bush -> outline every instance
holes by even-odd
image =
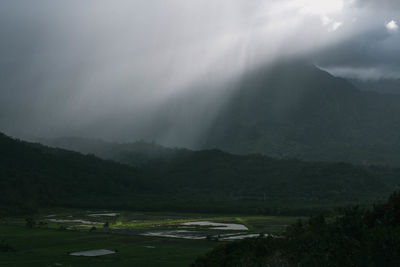
[[[32,218],[27,218],[25,219],[26,223],[27,224],[25,224],[27,228],[33,228],[36,224],[35,220]]]
[[[370,211],[355,207],[345,210],[344,214],[329,223],[323,215],[312,217],[306,222],[299,221],[295,224],[288,227],[282,238],[257,238],[238,241],[218,247],[208,254],[197,259],[192,266],[278,266],[317,267],[321,266],[342,267],[348,266],[389,267],[400,267],[400,192],[393,194],[385,204],[372,207]]]

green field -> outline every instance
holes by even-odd
[[[299,217],[284,217],[219,215],[197,214],[119,212],[119,216],[112,217],[102,216],[94,217],[89,215],[95,213],[101,213],[106,211],[58,209],[44,210],[32,217],[36,221],[36,226],[29,228],[25,226],[25,217],[19,217],[1,218],[0,223],[0,239],[11,246],[14,251],[0,252],[0,266],[187,266],[194,261],[196,257],[209,251],[217,245],[226,241],[220,241],[205,239],[193,240],[182,238],[145,236],[141,235],[149,231],[182,231],[181,223],[197,221],[209,221],[223,223],[232,223],[245,225],[249,229],[245,234],[263,233],[268,234],[279,234],[287,225],[296,221]],[[224,233],[231,235],[245,233],[241,231],[217,230],[206,226],[196,226],[183,230],[189,233],[200,232],[212,236],[218,236]],[[71,252],[91,250],[108,249],[118,252],[114,254],[96,257],[70,256]],[[77,222],[59,222],[53,220],[88,220],[98,222],[87,227]],[[109,221],[109,227],[104,229],[103,224]],[[89,231],[92,226],[97,227],[95,231]]]

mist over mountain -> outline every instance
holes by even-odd
[[[345,0],[319,1],[309,0],[257,1],[235,0],[182,2],[178,1],[144,0],[111,2],[106,0],[82,2],[77,0],[65,1],[40,0],[34,5],[28,0],[5,0],[0,2],[0,66],[0,129],[11,136],[32,140],[46,140],[59,137],[76,136],[68,148],[132,165],[143,166],[149,163],[166,168],[162,174],[151,173],[151,177],[177,177],[176,187],[183,186],[185,177],[200,179],[209,164],[217,180],[220,167],[224,170],[221,181],[229,183],[231,165],[248,159],[242,154],[259,153],[254,159],[261,165],[280,162],[269,158],[329,161],[345,161],[370,165],[400,165],[400,120],[399,97],[363,90],[344,79],[398,79],[399,67],[399,1]],[[248,168],[258,167],[244,164],[234,175],[252,189],[251,183],[243,178]],[[207,151],[171,150],[154,144]],[[153,144],[150,150],[145,143],[125,144],[142,139]],[[9,157],[20,163],[18,152]],[[112,145],[104,145],[99,139],[113,141]],[[180,160],[194,168],[186,170]],[[223,163],[214,165],[207,157]],[[64,165],[61,172],[70,173]],[[50,173],[56,173],[46,164]],[[54,164],[62,164],[58,158]],[[80,170],[79,164],[72,169]]]
[[[259,67],[267,68],[283,60],[302,57],[330,71],[339,70],[342,77],[397,77],[400,64],[399,59],[398,2],[391,0],[378,1],[360,0],[303,1],[257,1],[236,0],[183,2],[179,1],[144,0],[111,2],[106,0],[82,2],[77,0],[67,1],[38,0],[34,5],[28,0],[5,0],[0,3],[0,33],[3,37],[0,46],[0,128],[11,135],[24,138],[75,136],[125,142],[143,139],[168,145],[194,148],[205,142],[203,136],[230,98],[242,76]]]
[[[28,263],[39,266],[190,266],[334,266],[400,266],[400,192],[393,193],[386,204],[379,204],[400,186],[400,0],[56,0],[0,0],[0,265],[24,266]],[[251,238],[225,246],[221,243]],[[307,223],[302,222],[304,216],[311,216]]]
[[[143,141],[139,141],[132,143],[121,143],[109,142],[101,140],[70,137],[65,137],[63,138],[43,139],[37,140],[44,144],[53,147],[79,152],[83,154],[93,154],[103,159],[115,161],[135,166],[138,166],[142,167],[153,161],[166,163],[170,160],[178,156],[190,155],[193,151],[187,149],[177,148],[170,148],[162,146],[158,144]]]
[[[392,94],[399,95],[400,93],[400,79],[386,79],[370,80],[348,79],[351,83],[361,90],[371,91],[386,94]]]
[[[371,92],[361,91],[349,82],[343,79],[334,77],[328,73],[310,64],[297,61],[281,63],[270,69],[257,69],[248,73],[237,86],[230,101],[204,136],[203,147],[215,147],[235,153],[261,153],[276,157],[295,157],[316,160],[341,160],[362,163],[385,164],[399,164],[400,140],[398,133],[400,129],[400,97]]]
[[[153,141],[169,146],[178,146],[197,149],[211,149],[215,148],[234,153],[242,154],[257,153],[280,158],[296,158],[310,160],[346,161],[362,164],[400,165],[400,139],[397,133],[400,131],[400,97],[361,89],[347,80],[335,77],[303,59],[297,60],[284,60],[271,66],[256,67],[235,78],[224,88],[213,87],[208,84],[208,91],[194,90],[176,96],[160,107],[156,115],[150,120],[145,132],[141,132],[147,141]],[[86,153],[93,153],[110,158],[111,152],[115,147],[98,151],[94,141],[86,142],[65,138],[51,144]],[[118,151],[130,151],[132,147],[121,144]]]

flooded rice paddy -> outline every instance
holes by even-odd
[[[109,212],[105,213],[86,213],[78,215],[68,215],[58,216],[55,214],[43,216],[49,222],[59,225],[63,225],[66,230],[80,230],[84,231],[93,230],[93,226],[97,226],[96,231],[107,232],[117,234],[125,234],[146,236],[153,237],[177,238],[184,239],[198,240],[210,238],[218,238],[222,241],[228,241],[256,237],[260,235],[259,233],[249,233],[249,228],[242,223],[224,222],[219,217],[219,221],[205,220],[192,220],[189,218],[180,219],[166,218],[162,221],[154,221],[149,218],[141,218],[142,214],[138,214],[138,219],[133,216],[119,218],[122,214],[115,212]],[[90,220],[90,218],[96,218],[96,221]],[[106,228],[104,225],[107,223]]]
[[[29,266],[28,262],[36,262],[38,266],[113,266],[117,263],[126,262],[126,266],[189,266],[198,255],[203,255],[222,242],[234,242],[241,239],[250,238],[261,238],[265,236],[279,236],[288,224],[296,223],[299,217],[260,216],[187,213],[153,212],[142,212],[99,210],[67,209],[54,208],[41,211],[30,218],[17,216],[0,218],[0,228],[3,232],[1,237],[8,241],[12,246],[16,248],[16,252],[3,254],[10,255],[5,261],[11,264],[4,266]],[[34,222],[34,227],[26,227],[29,219]]]
[[[228,242],[248,238],[254,238],[271,235],[283,230],[291,219],[280,217],[255,217],[243,218],[230,216],[220,217],[215,217],[196,214],[192,215],[180,214],[135,213],[131,212],[99,211],[93,211],[87,210],[79,213],[65,214],[46,214],[41,217],[52,227],[59,227],[67,230],[82,231],[94,231],[115,234],[144,236],[148,237],[199,240],[216,240]]]
[[[79,223],[84,225],[88,225],[101,224],[101,222],[96,222],[84,220],[78,219],[49,219],[50,222],[61,223]]]
[[[89,217],[115,217],[120,215],[120,213],[100,213],[96,214],[88,214]]]
[[[75,256],[84,256],[91,257],[107,255],[116,253],[117,252],[105,249],[101,249],[97,250],[89,250],[87,251],[73,252],[68,255]]]
[[[210,227],[209,229],[228,230],[238,230],[242,231],[244,230],[248,230],[248,229],[245,225],[241,224],[227,223],[220,223],[209,221],[195,221],[193,222],[189,222],[183,223],[180,225],[185,226],[205,226]]]

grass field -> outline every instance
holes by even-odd
[[[219,215],[166,213],[149,213],[119,212],[119,216],[88,216],[94,213],[101,213],[106,211],[58,209],[42,211],[32,218],[37,222],[46,222],[47,224],[30,228],[25,227],[25,217],[1,218],[0,223],[0,239],[10,245],[15,251],[0,252],[0,266],[155,266],[187,266],[194,261],[196,257],[209,251],[221,242],[206,239],[194,240],[179,238],[146,236],[140,235],[147,231],[180,230],[182,222],[206,221],[241,224],[249,229],[245,234],[254,233],[279,234],[288,225],[299,219],[298,217],[280,217],[231,215],[223,216]],[[68,253],[96,249],[107,249],[118,252],[114,254],[95,257],[72,256]],[[222,233],[234,235],[236,231],[217,230],[202,226],[185,229],[188,232],[202,231],[216,236]],[[76,222],[53,222],[57,220],[85,220],[95,221],[96,231],[89,231],[89,227]],[[109,228],[103,228],[103,222],[109,222]],[[118,233],[112,231],[119,228]],[[66,230],[67,226],[70,230]]]
[[[217,243],[204,240],[191,240],[167,238],[146,237],[134,235],[121,235],[102,233],[98,233],[79,231],[62,231],[51,229],[27,229],[22,227],[12,226],[0,226],[1,237],[9,243],[17,251],[13,252],[4,252],[0,254],[0,265],[3,266],[188,266],[197,256],[210,250]],[[76,257],[68,255],[70,252],[90,250],[102,248],[119,251],[115,254],[97,257]]]

